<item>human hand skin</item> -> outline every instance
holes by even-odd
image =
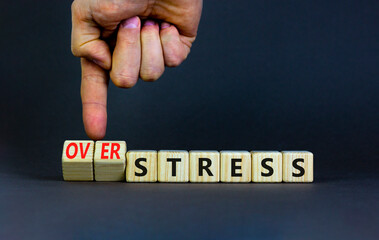
[[[71,48],[74,55],[81,58],[82,77],[81,92],[83,111],[83,122],[87,135],[94,140],[102,139],[105,135],[107,122],[107,90],[110,77],[115,85],[122,88],[129,88],[135,85],[139,77],[145,81],[154,81],[162,75],[165,67],[177,67],[188,55],[196,36],[202,8],[202,0],[75,0],[72,4],[72,39]]]

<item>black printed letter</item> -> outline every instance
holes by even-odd
[[[273,162],[273,159],[271,158],[267,158],[263,159],[261,163],[263,168],[267,169],[268,171],[268,173],[261,172],[261,176],[266,177],[272,176],[274,171],[273,172],[273,168],[271,166],[267,165],[267,162]]]
[[[238,169],[241,169],[241,166],[236,166],[237,161],[238,162],[242,162],[242,159],[231,159],[232,161],[231,172],[232,170],[232,177],[242,177],[242,173],[236,173],[237,168]]]
[[[147,162],[146,158],[139,158],[135,160],[135,163],[136,167],[142,170],[143,171],[139,173],[135,172],[135,176],[141,177],[146,175],[147,173],[147,168],[145,166],[141,165],[141,162]]]
[[[167,158],[168,163],[169,162],[172,162],[172,176],[174,176],[175,178],[176,174],[176,163],[181,161],[181,158]]]
[[[212,163],[210,159],[206,158],[199,158],[199,176],[203,176],[203,170],[205,170],[209,176],[213,176],[213,175],[209,168],[210,167]],[[206,164],[204,167],[203,163],[206,162]]]
[[[305,172],[304,168],[299,165],[298,166],[298,162],[300,162],[304,163],[304,159],[299,158],[294,160],[292,165],[294,166],[292,167],[296,169],[300,172],[298,173],[292,173],[292,176],[295,177],[302,177],[305,173]]]

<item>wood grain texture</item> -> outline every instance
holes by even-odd
[[[158,171],[157,167],[158,163],[157,158],[157,151],[149,150],[135,150],[127,152],[126,178],[126,182],[156,182],[157,180]],[[136,166],[136,160],[138,161]]]
[[[282,153],[275,151],[251,151],[252,159],[252,182],[282,182]]]
[[[190,182],[219,182],[220,179],[219,175],[220,169],[220,153],[217,151],[190,151]],[[199,166],[201,167],[199,172]]]
[[[121,181],[125,180],[126,155],[127,147],[125,141],[97,141],[95,145],[94,164],[94,173],[96,181]]]
[[[251,154],[246,151],[220,151],[221,159],[221,179],[220,177],[221,182],[251,182]],[[233,172],[233,166],[235,166],[235,170]]]
[[[283,165],[283,182],[313,182],[313,153],[306,151],[282,151]],[[303,175],[301,169],[304,169]]]
[[[189,182],[189,155],[188,151],[176,150],[162,150],[158,152],[158,182]],[[171,160],[174,159],[179,160],[175,163]],[[174,163],[176,167],[176,169],[173,169]],[[171,159],[169,162],[168,159]]]
[[[62,157],[62,167],[63,179],[66,181],[93,181],[93,163],[94,145],[94,141],[76,140],[68,140],[64,142]]]

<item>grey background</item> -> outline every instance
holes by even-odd
[[[374,1],[251,1],[205,0],[198,38],[187,61],[179,68],[167,69],[163,77],[154,83],[139,82],[132,90],[118,89],[111,84],[109,91],[107,140],[127,140],[128,149],[292,150],[297,149],[313,151],[315,158],[315,184],[172,184],[80,183],[62,182],[60,160],[64,139],[86,139],[81,117],[79,60],[72,56],[70,50],[70,1],[0,1],[1,56],[0,109],[0,239],[152,239],[192,239],[196,238],[221,239],[342,239],[375,239],[379,237],[378,222],[378,113],[379,3]]]

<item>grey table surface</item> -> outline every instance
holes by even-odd
[[[9,165],[2,165],[0,176],[0,239],[378,239],[379,233],[378,225],[379,221],[379,178],[374,175],[356,176],[358,175],[326,177],[316,177],[314,184],[288,184],[284,183],[274,184],[227,184],[223,183],[205,184],[184,183],[180,184],[170,183],[82,182],[63,182],[59,165],[59,157],[56,157],[55,168],[38,164],[29,164],[11,169]],[[7,155],[3,150],[0,158],[9,160],[18,154]],[[36,161],[38,151],[31,151],[30,162]],[[15,157],[14,162],[20,162]]]

